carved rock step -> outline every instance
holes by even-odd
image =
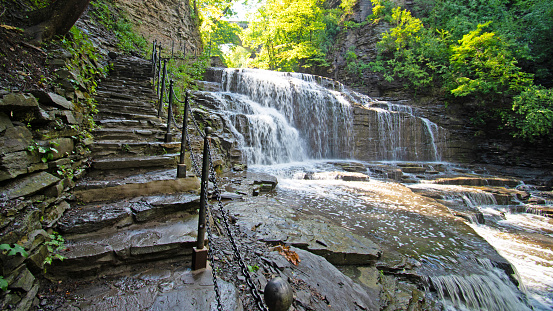
[[[99,125],[103,128],[124,128],[129,127],[135,129],[157,129],[166,130],[166,122],[164,122],[160,119],[154,120],[140,120],[118,119],[104,119],[100,120],[95,120],[97,125]]]
[[[180,142],[171,142],[167,143],[163,142],[147,142],[125,141],[96,141],[90,146],[93,156],[98,159],[102,157],[119,155],[119,156],[142,155],[159,155],[169,153],[175,153],[179,152],[181,146]]]
[[[157,115],[145,114],[141,114],[125,112],[107,112],[99,111],[94,117],[95,122],[97,119],[98,121],[105,120],[116,119],[121,120],[119,119],[136,120],[150,120],[156,122],[160,122],[160,118],[157,117]]]
[[[88,234],[65,235],[67,250],[61,254],[67,258],[62,262],[58,262],[49,268],[49,272],[57,276],[64,276],[80,278],[108,274],[118,267],[125,269],[122,265],[179,257],[184,257],[188,259],[196,242],[198,221],[196,216],[187,215],[177,219],[164,220],[139,224],[133,224],[124,228],[116,229],[111,232],[100,232]]]
[[[145,90],[138,93],[125,93],[109,91],[104,91],[98,90],[94,96],[100,105],[105,102],[109,102],[113,100],[120,100],[129,102],[133,103],[140,102],[146,102],[149,104],[151,100],[157,99],[157,94],[148,88],[151,92],[144,92]]]
[[[98,170],[127,169],[132,168],[157,167],[165,167],[176,166],[176,157],[180,155],[177,154],[166,154],[168,155],[156,156],[128,157],[124,158],[111,158],[94,160],[92,167]]]
[[[159,140],[163,140],[166,132],[160,129],[135,129],[129,128],[125,129],[115,128],[102,128],[93,130],[92,134],[96,140],[111,140],[120,141],[124,140],[145,141],[147,140],[152,141]]]
[[[161,171],[151,171],[144,174],[134,175],[118,179],[116,175],[108,176],[103,176],[96,174],[99,179],[83,181],[76,186],[72,196],[74,200],[85,203],[118,200],[137,197],[177,193],[197,193],[200,188],[200,180],[192,175],[186,178],[176,178],[176,169]]]
[[[115,103],[111,103],[107,104],[105,103],[97,106],[98,110],[102,115],[113,114],[118,114],[125,113],[143,115],[147,115],[151,117],[157,117],[157,109],[152,106],[151,104],[147,106],[135,105],[126,105]]]
[[[155,95],[153,96],[137,96],[131,99],[113,96],[108,94],[103,94],[105,95],[99,96],[100,95],[94,96],[98,103],[96,107],[100,109],[105,106],[109,107],[116,106],[132,106],[139,107],[152,108],[157,109],[157,99]]]
[[[104,85],[98,88],[98,91],[106,93],[113,93],[128,94],[130,95],[135,94],[139,97],[157,97],[157,91],[151,86],[150,82],[144,82],[141,84],[128,84],[121,82],[118,83],[114,82],[112,83],[114,84]]]
[[[121,228],[140,223],[150,221],[170,218],[181,217],[186,214],[194,214],[199,206],[199,196],[195,194],[182,193],[184,194],[170,194],[138,197],[130,200],[82,205],[73,204],[58,221],[57,230],[65,235],[70,234],[84,234],[96,232],[106,232],[111,231],[115,228]]]

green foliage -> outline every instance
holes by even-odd
[[[44,163],[49,162],[47,161],[53,160],[54,153],[58,152],[55,148],[58,144],[50,142],[48,146],[42,146],[38,145],[35,141],[32,141],[31,145],[29,145],[26,150],[32,153],[36,153],[41,157],[41,161]]]
[[[224,61],[227,66],[233,68],[241,68],[248,67],[249,59],[251,54],[252,53],[245,48],[241,46],[231,46],[229,53],[224,54]]]
[[[212,56],[219,56],[224,63],[226,60],[226,56],[230,53],[226,52],[233,47],[241,45],[240,36],[243,29],[234,23],[222,20],[215,20],[205,19],[211,23],[204,22],[202,29],[202,39],[209,55]]]
[[[95,99],[90,95],[96,91],[98,79],[105,76],[109,70],[108,67],[98,67],[93,63],[99,60],[98,51],[87,35],[77,27],[73,26],[68,35],[60,40],[60,45],[65,49],[70,52],[73,56],[70,61],[66,64],[67,69],[72,72],[74,77],[71,81],[76,87],[84,87],[88,92],[84,93],[85,98],[82,103],[86,111],[83,122],[84,131],[92,129],[96,126],[93,120],[93,115],[98,112]]]
[[[118,40],[117,46],[126,53],[137,52],[143,55],[146,55],[146,51],[149,47],[148,41],[141,36],[135,33],[131,22],[125,14],[110,1],[104,0],[93,0],[91,3],[93,7],[92,14],[95,18],[95,20],[103,25],[115,34]]]
[[[24,257],[28,257],[28,253],[24,248],[17,244],[15,244],[12,246],[8,244],[0,244],[0,252],[5,255],[10,256],[15,256],[19,255]],[[8,290],[7,289],[9,284],[8,283],[4,278],[4,277],[0,275],[0,288],[4,291]]]
[[[454,81],[450,91],[454,96],[461,96],[476,95],[480,98],[485,99],[497,99],[501,96],[506,95],[514,95],[519,93],[531,84],[533,79],[532,75],[521,71],[517,65],[517,61],[511,54],[511,47],[507,43],[492,32],[484,32],[483,29],[488,26],[491,22],[484,24],[478,25],[477,29],[463,36],[458,45],[452,45],[450,61]]]
[[[58,259],[58,260],[62,261],[67,258],[59,254],[66,249],[65,242],[64,238],[59,234],[57,232],[53,232],[53,233],[49,235],[50,241],[45,242],[48,252],[48,254],[44,260],[44,264],[48,264],[51,265],[54,259]]]
[[[70,166],[61,165],[58,169],[57,172],[58,176],[62,177],[63,178],[73,179],[74,175],[74,169]]]
[[[392,18],[394,27],[383,35],[382,39],[379,43],[380,48],[384,49],[384,52],[394,50],[392,49],[399,50],[408,48],[416,44],[420,40],[419,33],[423,26],[423,25],[420,19],[412,17],[411,12],[402,9],[398,7],[392,10]]]
[[[0,289],[3,289],[1,290],[6,291],[8,287],[9,284],[8,283],[4,278],[3,276],[0,276]]]
[[[98,61],[98,53],[96,48],[89,38],[88,35],[75,26],[73,26],[70,31],[69,35],[61,39],[60,43],[64,49],[70,52],[73,56],[70,61],[66,66],[70,72],[74,73],[74,78],[70,81],[77,86],[83,86],[92,93],[94,93],[97,86],[96,78],[103,76],[107,73],[107,68],[97,68],[92,62]]]
[[[291,0],[281,1],[269,0],[258,11],[254,19],[243,33],[242,40],[246,46],[258,52],[251,66],[262,68],[286,71],[296,71],[302,68],[308,68],[314,66],[327,66],[324,50],[331,36],[327,31],[327,27],[331,33],[337,30],[332,25],[336,23],[336,11],[324,10],[321,2],[314,0]]]
[[[188,55],[182,59],[175,58],[168,61],[167,66],[167,77],[166,86],[168,89],[170,78],[174,81],[173,89],[176,96],[180,101],[184,101],[187,89],[198,89],[194,82],[202,79],[206,69],[210,65],[210,60],[207,52],[205,50],[204,53],[197,57],[192,57]],[[182,115],[184,104],[175,99],[173,102],[177,107],[177,109],[173,111],[176,117]],[[166,92],[165,102],[168,102],[169,94]]]
[[[257,265],[252,265],[254,266],[248,265],[247,267],[249,272],[252,273],[258,272],[257,271],[261,268]]]
[[[11,256],[15,256],[18,254],[24,257],[28,257],[28,253],[26,252],[24,248],[17,244],[15,244],[12,246],[8,244],[0,244],[0,252],[5,255]]]
[[[539,82],[551,85],[553,62],[553,4],[549,1],[508,1],[496,0],[492,1],[476,0],[459,1],[447,0],[439,1],[425,0],[417,1],[415,11],[420,15],[413,17],[409,12],[398,7],[389,10],[389,2],[373,0],[373,14],[368,18],[375,23],[385,19],[393,27],[383,35],[378,47],[379,53],[376,59],[365,67],[361,67],[355,57],[346,55],[347,69],[354,75],[367,69],[383,73],[385,80],[401,79],[407,88],[417,91],[431,88],[451,97],[464,98],[482,105],[474,113],[474,123],[482,126],[491,121],[495,123],[501,120],[515,131],[514,136],[529,140],[549,135],[553,122],[549,114],[550,108],[543,99],[547,97],[547,89],[533,87],[535,76]]]
[[[515,128],[514,136],[523,138],[532,141],[538,138],[545,138],[553,134],[553,89],[547,89],[537,86],[531,86],[514,98],[512,109],[517,115],[507,117],[509,124]]]

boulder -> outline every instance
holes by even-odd
[[[66,155],[70,155],[73,151],[74,147],[74,143],[72,139],[70,138],[59,138],[52,141],[50,142],[56,147],[54,147],[57,151],[58,152],[54,152],[53,157],[54,160],[65,157]]]
[[[36,97],[37,97],[40,103],[43,104],[54,107],[66,110],[75,110],[74,104],[66,99],[66,98],[55,93],[40,91],[41,90],[31,93]]]
[[[4,96],[2,100],[0,100],[0,111],[7,113],[11,113],[13,111],[26,111],[38,109],[39,105],[35,97],[26,95],[19,93],[11,93]]]
[[[46,172],[41,172],[34,174],[30,175],[15,181],[9,184],[2,193],[6,195],[10,199],[32,195],[37,193],[51,186],[59,181],[60,179]]]
[[[4,132],[6,129],[14,127],[13,126],[13,124],[11,122],[11,121],[8,116],[4,113],[0,112],[0,133]]]
[[[20,151],[6,154],[0,157],[0,181],[2,181],[14,178],[20,175],[27,174],[32,169],[36,169],[35,164],[38,164],[40,162],[40,158],[36,155],[30,153],[26,151]]]
[[[18,126],[14,127],[7,127],[2,137],[0,137],[0,154],[5,154],[24,150],[31,144],[32,140],[32,133],[26,127],[22,126]]]

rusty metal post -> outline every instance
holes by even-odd
[[[173,79],[170,80],[169,93],[169,98],[167,124],[167,131],[165,135],[165,142],[167,143],[172,142],[171,124],[173,117],[172,107],[173,101],[173,96],[174,92],[173,87]]]
[[[158,60],[157,71],[158,69],[157,76],[157,95],[159,98],[160,92],[161,73],[161,47],[160,45],[157,51],[158,51],[157,62]]]
[[[158,87],[161,84],[161,88],[159,100],[158,109],[158,117],[161,117],[162,107],[163,109],[163,103],[165,88],[166,72],[167,74],[166,67],[167,63],[167,59],[163,59],[163,73],[161,81],[160,80],[161,83],[158,83]]]
[[[185,150],[187,138],[187,124],[189,105],[189,96],[187,91],[185,97],[185,103],[183,115],[182,133],[180,155],[179,164],[177,164],[177,178],[186,178],[186,170],[187,168],[185,162]]]
[[[212,130],[210,127],[206,127],[205,131],[203,155],[202,171],[201,182],[200,205],[199,213],[198,232],[196,247],[193,250],[192,267],[193,271],[207,267],[207,250],[204,246],[205,235],[206,231],[206,221],[207,199],[209,168],[209,143],[211,139],[211,134]]]
[[[156,57],[156,40],[153,41],[152,57],[152,59],[151,57],[153,67],[152,68],[152,74],[155,80],[155,75]]]

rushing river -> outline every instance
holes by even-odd
[[[433,180],[443,177],[480,177],[466,168],[439,161],[444,157],[437,141],[444,140],[444,130],[427,119],[420,117],[408,106],[377,101],[348,90],[338,83],[307,75],[250,70],[225,69],[218,72],[221,92],[199,92],[195,95],[218,109],[238,141],[251,170],[277,176],[279,182],[276,193],[280,205],[293,208],[304,217],[320,215],[356,234],[369,238],[387,249],[412,259],[416,272],[424,281],[428,289],[450,310],[553,310],[553,223],[550,218],[534,213],[521,202],[508,198],[499,205],[496,198],[497,189],[435,184]],[[363,137],[364,146],[371,146],[370,157],[394,162],[363,162],[351,160],[327,160],[331,158],[351,159],[359,154],[359,136],[366,132],[355,130],[353,111],[355,104],[375,117],[367,117],[370,137]],[[343,178],[352,172],[351,162],[355,167],[353,177]],[[400,161],[419,161],[414,164]],[[550,201],[541,207],[552,206]]]

